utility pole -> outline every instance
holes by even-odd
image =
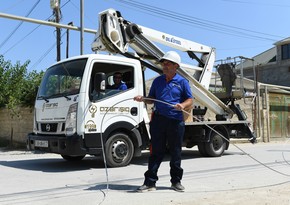
[[[67,29],[67,40],[66,53],[66,58],[70,57],[69,56],[69,29]],[[69,22],[71,23],[68,23],[68,25],[73,26],[73,22]]]
[[[52,21],[56,23],[59,23],[61,18],[60,4],[60,0],[50,0],[50,6],[53,11],[54,17],[54,19]],[[57,50],[57,61],[60,61],[61,59],[61,32],[60,27],[56,27],[56,34]]]
[[[80,17],[81,25],[80,40],[80,53],[82,56],[83,52],[83,42],[84,26],[84,0],[80,0]]]

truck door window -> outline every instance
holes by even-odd
[[[119,64],[107,63],[95,63],[92,70],[90,84],[90,99],[93,101],[100,100],[106,98],[110,96],[119,94],[133,88],[134,86],[134,76],[133,67],[131,66]],[[97,73],[100,72],[105,73],[106,77],[106,89],[104,92],[100,93],[96,93],[95,89],[94,88],[94,82],[93,82],[95,74]]]

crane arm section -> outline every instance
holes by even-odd
[[[203,105],[214,112],[215,114],[232,115],[233,111],[208,90],[210,83],[212,71],[215,59],[215,49],[204,45],[155,30],[132,23],[124,19],[118,11],[111,9],[109,9],[99,13],[99,27],[93,43],[92,44],[92,50],[96,52],[101,51],[107,51],[114,54],[122,54],[126,56],[130,53],[129,49],[134,50],[135,54],[140,60],[145,61],[155,68],[154,70],[162,74],[162,68],[158,60],[164,55],[164,52],[152,42],[159,43],[183,52],[187,52],[190,58],[194,59],[198,62],[198,66],[181,63],[180,67],[177,72],[189,80],[193,92],[196,99]]]

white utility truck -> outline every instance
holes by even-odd
[[[39,150],[47,152],[60,154],[65,160],[81,160],[87,155],[102,155],[103,148],[107,163],[110,167],[128,166],[133,156],[141,156],[141,151],[150,148],[149,120],[148,111],[145,104],[133,100],[134,96],[141,95],[146,96],[145,68],[150,69],[160,74],[162,70],[159,60],[165,53],[154,42],[186,53],[197,65],[182,64],[177,72],[188,80],[195,98],[193,108],[190,112],[198,118],[190,116],[186,121],[184,140],[184,146],[189,148],[197,145],[201,155],[214,157],[221,156],[228,147],[231,133],[235,131],[244,133],[243,138],[247,138],[253,143],[256,139],[242,110],[234,104],[235,98],[227,95],[227,103],[208,91],[215,60],[215,49],[204,45],[134,24],[124,19],[119,12],[111,9],[99,13],[99,27],[92,48],[97,54],[82,55],[60,61],[48,68],[42,80],[35,103],[35,113],[33,133],[28,134],[27,145],[30,150]],[[123,80],[127,86],[128,90],[116,90],[107,88],[113,81],[113,75],[117,71],[123,73]],[[204,119],[207,110],[213,112],[216,119]],[[97,53],[104,51],[109,52],[109,56]],[[239,116],[234,120],[235,115]]]

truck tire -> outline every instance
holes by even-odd
[[[220,130],[217,130],[218,134],[214,131],[212,131],[210,135],[210,141],[207,143],[205,143],[205,150],[208,156],[213,157],[220,157],[224,152],[227,146],[226,140],[221,136],[218,133],[219,133],[224,136],[228,136],[226,134]]]
[[[134,153],[134,147],[132,141],[127,134],[123,133],[116,133],[107,139],[105,146],[105,152],[107,165],[110,167],[118,167],[127,166],[131,161],[133,157]]]
[[[61,155],[63,159],[67,160],[68,161],[81,161],[85,156],[86,155],[77,156],[63,155]]]
[[[206,143],[204,142],[199,142],[198,144],[198,148],[200,155],[204,157],[208,157],[209,155],[207,153],[205,146]]]

